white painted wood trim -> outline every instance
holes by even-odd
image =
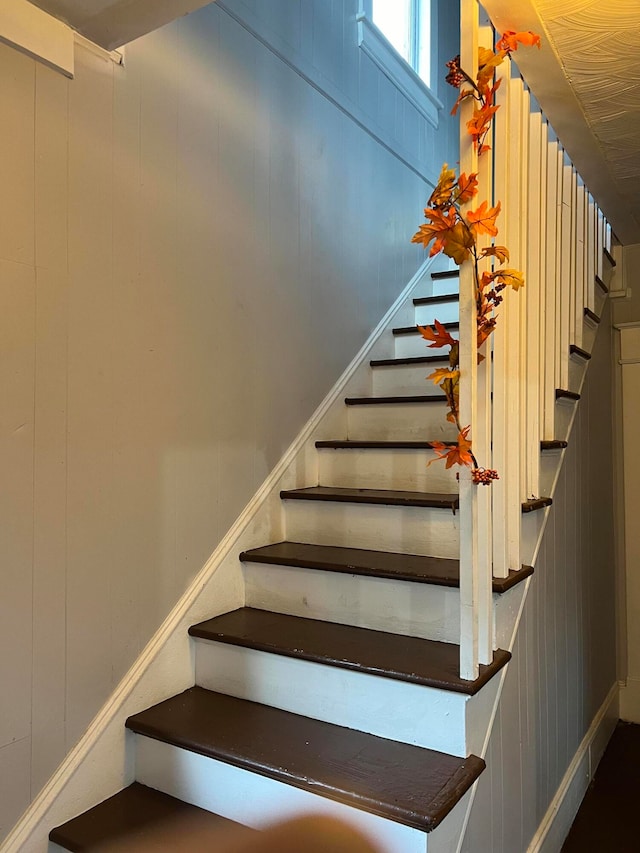
[[[74,76],[74,31],[68,26],[25,0],[2,0],[0,7],[0,41],[22,52],[70,78]]]
[[[299,457],[310,449],[323,421],[338,407],[342,408],[346,388],[362,368],[368,370],[367,360],[380,335],[391,326],[394,316],[434,264],[434,260],[427,258],[375,328],[363,346],[243,511],[91,723],[82,738],[71,751],[29,807],[0,847],[1,853],[42,853],[50,829],[114,793],[133,780],[133,766],[126,761],[124,722],[127,716],[194,684],[194,663],[187,631],[189,624],[207,618],[207,612],[201,612],[203,594],[224,562],[242,549],[240,537],[247,537],[251,525],[261,526],[257,515],[264,508],[268,513],[270,500],[276,500],[284,478],[299,465]],[[242,606],[243,600],[234,600],[227,609]],[[218,612],[223,612],[228,602],[217,602]]]
[[[443,109],[443,105],[417,73],[406,63],[366,14],[362,12],[357,16],[358,28],[358,42],[359,46],[396,88],[434,128],[438,128],[438,114]]]
[[[107,50],[79,33],[74,31],[74,36],[75,44],[88,50],[97,56],[107,61],[111,61],[117,65],[124,66],[125,62],[125,48],[124,46],[114,50]]]
[[[620,718],[628,722],[640,724],[640,678],[631,677],[627,677],[626,680],[620,683]]]
[[[465,466],[459,471],[460,532],[460,676],[472,680],[478,676],[481,653],[479,646],[479,632],[480,612],[484,604],[480,599],[478,552],[478,504],[477,487],[473,484],[471,470]],[[473,431],[478,411],[477,388],[477,325],[475,288],[472,261],[467,259],[460,267],[459,361],[460,377],[459,419],[462,426],[472,425],[471,440],[476,440]],[[476,0],[460,0],[461,66],[468,70],[472,77],[476,76],[478,48],[478,13]],[[460,171],[469,174],[478,172],[478,158],[466,129],[466,123],[471,118],[473,107],[472,98],[462,102],[460,113]]]
[[[618,719],[619,687],[617,681],[612,686],[577,750],[543,819],[528,848],[526,853],[557,853],[570,828],[585,791],[597,768],[598,764]]]

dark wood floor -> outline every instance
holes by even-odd
[[[597,770],[594,781],[587,792],[568,836],[562,848],[562,853],[638,853],[640,849],[640,833],[638,827],[638,813],[640,809],[640,725],[636,725],[620,722],[617,727]]]

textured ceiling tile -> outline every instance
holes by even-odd
[[[609,164],[617,188],[621,194],[632,199],[636,216],[640,216],[640,0],[616,0],[610,3],[599,0],[535,0],[538,12],[565,70],[567,77],[581,104],[586,118]]]

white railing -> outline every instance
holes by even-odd
[[[476,355],[476,313],[474,283],[470,260],[460,268],[460,423],[471,423],[474,454],[481,464],[498,470],[500,477],[490,488],[472,485],[468,468],[460,476],[461,677],[476,678],[479,664],[489,662],[493,654],[492,577],[506,578],[511,570],[519,570],[522,560],[522,503],[540,495],[540,441],[564,437],[556,435],[556,389],[569,389],[570,345],[589,349],[593,338],[585,339],[585,309],[597,311],[596,275],[602,279],[603,249],[611,250],[611,230],[512,61],[508,57],[496,72],[502,82],[495,99],[499,107],[493,125],[492,154],[477,157],[465,127],[473,109],[471,98],[464,102],[460,117],[460,172],[479,172],[479,200],[501,201],[498,242],[510,249],[509,266],[523,271],[526,284],[519,292],[505,289],[497,326],[489,341],[485,359],[478,366]],[[475,76],[478,43],[491,47],[494,35],[490,27],[480,27],[478,0],[461,0],[461,66]]]

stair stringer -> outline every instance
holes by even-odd
[[[517,585],[494,601],[494,646],[513,652],[529,591],[533,578],[529,577],[522,583]],[[488,749],[508,669],[507,665],[494,680],[493,701],[492,707],[486,709],[484,720],[481,713],[474,716],[474,727],[468,734],[468,746],[477,755],[486,759]],[[543,510],[523,515],[521,529],[521,551],[523,562],[535,567],[549,516],[553,509],[552,505]],[[462,848],[477,788],[476,782],[468,796],[467,808],[456,847],[452,849],[459,853]],[[564,459],[565,449],[554,454],[555,469],[550,479],[552,484],[548,496],[554,498]],[[577,400],[568,421],[564,425],[566,430],[560,438],[570,442],[579,404]],[[578,393],[583,389],[589,365],[588,361],[582,365],[582,372],[574,373],[575,389]],[[607,301],[604,297],[599,307],[600,313]],[[592,346],[595,342],[595,333]]]
[[[347,434],[347,414],[343,397],[368,394],[370,381],[369,359],[383,359],[392,356],[392,326],[409,324],[413,315],[412,294],[422,284],[425,296],[431,293],[430,273],[447,268],[447,261],[441,256],[425,260],[227,533],[93,720],[77,745],[73,748],[1,845],[0,853],[43,853],[48,849],[48,834],[51,829],[112,795],[134,781],[134,757],[131,734],[126,732],[124,724],[128,717],[195,684],[195,652],[188,634],[189,625],[244,606],[244,583],[238,553],[283,538],[283,512],[280,490],[300,488],[318,480],[318,458],[315,441]],[[466,812],[461,806],[463,799],[454,810],[457,820],[453,818],[445,834],[450,834],[454,825],[460,826]]]

